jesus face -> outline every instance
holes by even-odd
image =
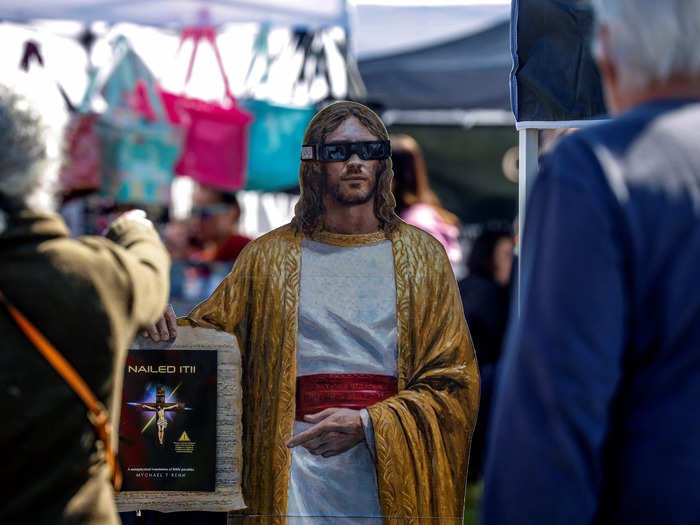
[[[326,163],[322,165],[326,183],[326,195],[331,201],[344,206],[351,206],[365,204],[373,198],[376,192],[377,176],[380,166],[380,160],[363,160],[355,153],[347,161]],[[378,137],[373,134],[355,117],[349,117],[335,130],[325,138],[325,143],[342,142],[378,141]]]

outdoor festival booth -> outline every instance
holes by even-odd
[[[175,215],[183,214],[169,192],[180,174],[206,185],[228,191],[251,190],[241,194],[251,217],[249,232],[253,237],[277,225],[254,216],[267,214],[260,199],[251,198],[262,192],[277,192],[298,186],[298,148],[309,120],[320,106],[335,99],[361,99],[365,93],[349,46],[350,30],[347,2],[338,0],[317,5],[304,0],[289,7],[285,2],[269,0],[255,3],[245,2],[71,2],[67,7],[59,2],[4,2],[0,8],[0,28],[4,51],[0,66],[9,73],[16,69],[27,45],[32,44],[34,56],[29,61],[28,71],[51,80],[42,84],[47,92],[59,88],[65,99],[62,120],[70,122],[66,139],[69,163],[60,176],[65,198],[93,193],[118,205],[137,205],[154,209],[174,204]],[[103,225],[96,224],[76,231],[93,232]],[[287,220],[291,206],[287,201],[281,221]],[[85,143],[100,144],[99,148],[78,147]]]
[[[30,22],[44,37],[62,35],[75,48],[87,23],[99,37],[92,47],[89,65],[84,57],[66,62],[55,60],[57,45],[41,46],[50,75],[58,78],[76,107],[80,106],[88,87],[87,65],[100,68],[92,113],[104,114],[103,87],[117,52],[109,44],[123,34],[158,86],[174,94],[181,94],[195,40],[189,38],[178,51],[180,29],[199,22],[201,7],[206,5],[210,24],[219,29],[216,39],[229,85],[242,111],[256,115],[248,125],[248,158],[244,190],[237,195],[244,206],[240,229],[252,238],[290,220],[297,197],[284,189],[296,186],[296,144],[311,111],[327,100],[347,98],[363,101],[377,110],[392,131],[415,134],[429,158],[430,178],[445,207],[457,213],[464,224],[477,224],[495,216],[508,222],[514,216],[517,197],[517,142],[508,97],[510,0],[463,0],[450,2],[362,0],[328,2],[319,7],[303,1],[287,7],[283,2],[169,2],[166,16],[162,2],[148,1],[144,3],[102,2],[98,7],[85,0],[59,9],[50,2],[24,6],[14,1],[0,7],[0,19]],[[205,39],[199,49],[186,92],[209,99],[221,98],[224,88],[212,48]],[[80,199],[63,210],[75,232],[98,231],[105,223],[103,213],[84,213]],[[138,165],[139,147],[122,140],[108,150],[103,168],[113,181],[121,177],[108,169],[116,155],[121,164]],[[166,144],[153,156],[174,162],[172,175],[161,169],[161,180],[185,170],[170,134],[162,133]],[[171,217],[185,216],[189,187],[176,176],[175,193],[182,198],[172,202]],[[154,121],[145,126],[131,126],[132,131],[155,130],[160,116],[153,110],[144,112]],[[125,187],[102,185],[103,191],[127,198],[134,185]],[[89,119],[76,119],[76,134],[89,132]],[[101,126],[113,145],[121,135],[111,126]],[[19,49],[6,55],[3,69],[14,67]],[[51,18],[72,18],[73,25],[44,21]],[[148,108],[149,89],[135,93]],[[259,160],[271,156],[285,160],[272,166]],[[81,228],[80,217],[87,215],[88,228]],[[93,23],[100,18],[110,25]]]
[[[160,88],[168,92],[162,103],[176,102],[192,118],[200,114],[182,106],[190,103],[181,94],[207,100],[223,98],[225,78],[239,110],[228,115],[243,129],[232,138],[239,142],[227,150],[240,153],[228,162],[236,176],[227,188],[236,189],[243,209],[240,232],[253,238],[291,220],[297,196],[291,188],[297,187],[297,143],[313,111],[329,100],[347,98],[363,101],[377,110],[392,132],[413,135],[423,147],[430,170],[430,183],[445,207],[457,215],[464,226],[464,251],[485,221],[511,222],[517,210],[517,136],[509,104],[508,77],[512,62],[509,44],[510,0],[462,0],[449,2],[368,0],[336,1],[317,6],[301,1],[288,8],[280,2],[174,2],[165,15],[160,2],[148,1],[137,9],[133,3],[102,2],[98,8],[88,1],[75,3],[65,10],[40,3],[26,8],[15,1],[0,7],[0,19],[26,21],[44,37],[60,35],[75,48],[87,43],[84,30],[87,23],[97,37],[91,48],[89,64],[84,56],[65,63],[56,57],[57,45],[43,46],[45,67],[62,85],[78,111],[72,127],[76,146],[95,127],[103,139],[103,155],[81,169],[67,170],[67,178],[78,176],[78,189],[98,185],[87,176],[98,169],[104,175],[99,193],[108,199],[75,200],[63,209],[73,231],[87,233],[100,231],[110,217],[104,211],[112,202],[128,204],[135,199],[166,202],[170,195],[156,189],[173,187],[170,218],[186,217],[191,189],[188,179],[174,176],[183,172],[195,178],[207,168],[196,163],[203,141],[191,140],[174,110],[157,106]],[[182,28],[205,24],[216,27],[223,75],[205,33],[191,32],[179,48]],[[92,97],[87,96],[90,67],[97,71]],[[42,21],[37,18],[72,17],[74,24]],[[6,54],[7,67],[14,67],[19,50]],[[118,69],[114,56],[129,55]],[[156,184],[131,175],[139,170]],[[151,139],[144,144],[133,143],[147,133]],[[127,37],[121,46],[113,46],[117,36]],[[207,6],[208,22],[201,17],[201,6]],[[152,80],[136,87],[133,78]],[[124,109],[124,94],[133,102]],[[161,166],[146,173],[144,165]],[[199,124],[200,138],[208,127]],[[82,105],[88,98],[93,102],[88,109]],[[198,179],[216,185],[217,179]],[[276,163],[262,161],[274,156]],[[195,55],[194,42],[201,42]]]
[[[84,204],[88,195],[97,209],[107,201],[115,212],[135,206],[146,207],[153,218],[177,204],[170,191],[175,181],[192,179],[221,190],[273,195],[298,183],[299,149],[306,126],[319,106],[336,99],[363,98],[364,91],[349,45],[350,33],[346,1],[338,0],[320,3],[308,1],[209,2],[119,1],[97,2],[3,2],[0,6],[1,69],[6,81],[15,74],[18,88],[34,85],[57,127],[67,124],[65,139],[68,161],[59,175],[66,200]],[[241,455],[241,357],[234,337],[224,332],[181,326],[177,341],[162,344],[140,339],[133,342],[123,371],[124,387],[111,410],[119,435],[123,488],[116,498],[119,510],[200,511],[230,511],[245,508],[240,489]],[[110,213],[99,213],[89,226],[74,228],[73,233],[99,233],[110,220]],[[258,221],[261,230],[271,227]]]

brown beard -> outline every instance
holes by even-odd
[[[349,206],[365,204],[374,198],[376,194],[379,170],[375,171],[373,184],[370,190],[365,194],[355,194],[351,196],[343,194],[342,190],[340,188],[340,182],[331,186],[328,185],[328,179],[327,166],[322,165],[321,170],[324,183],[324,191],[328,193],[335,201],[341,204]],[[350,174],[359,173],[359,171],[354,169],[351,164],[348,168],[347,173]]]

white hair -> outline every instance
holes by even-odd
[[[593,0],[598,26],[604,26],[609,36],[608,58],[618,70],[620,88],[625,91],[636,91],[646,88],[653,82],[662,82],[676,76],[697,76],[700,72],[700,0]],[[594,53],[599,59],[603,51],[597,35],[594,46]]]
[[[0,212],[11,213],[24,209],[41,212],[55,210],[54,199],[60,163],[60,148],[50,129],[43,121],[39,113],[34,110],[30,100],[7,87],[0,85]]]

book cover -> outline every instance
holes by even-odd
[[[170,350],[130,350],[125,365],[119,436],[119,456],[124,479],[122,491],[215,491],[216,455],[217,371],[217,352],[196,350]]]

